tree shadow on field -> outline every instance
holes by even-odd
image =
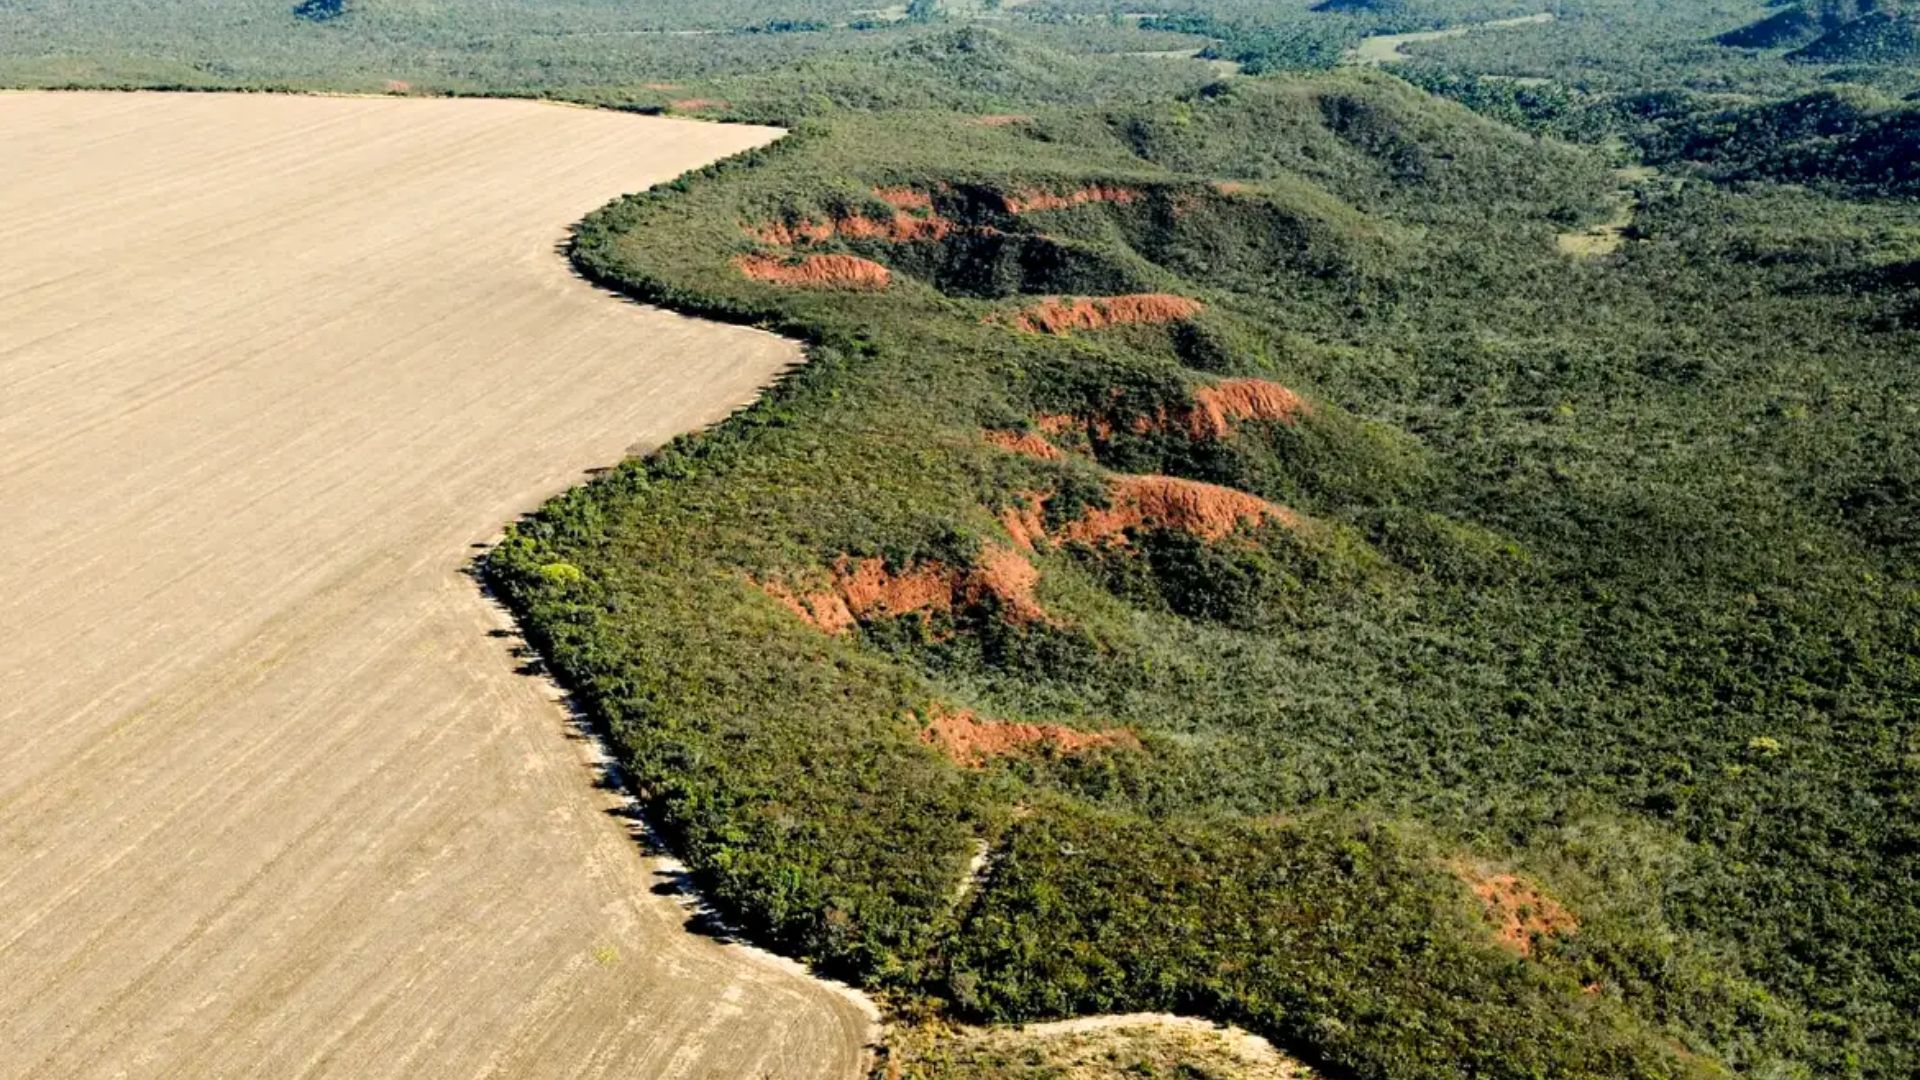
[[[549,695],[562,707],[566,718],[565,737],[582,747],[581,758],[591,786],[619,797],[604,813],[620,821],[643,856],[655,861],[650,870],[655,880],[649,891],[655,895],[672,898],[686,913],[684,928],[726,945],[744,941],[743,937],[701,893],[697,876],[677,860],[644,802],[644,792],[635,786],[617,759],[607,726],[584,708],[576,694],[552,674],[545,660],[525,636],[518,617],[488,583],[482,566],[491,545],[475,544],[480,550],[462,572],[473,582],[483,601],[500,615],[504,625],[486,631],[488,637],[502,642],[504,655],[513,661],[515,674],[541,681]]]

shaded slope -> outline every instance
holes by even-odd
[[[1790,59],[1815,63],[1909,64],[1920,61],[1920,12],[1905,10],[1885,10],[1873,12],[1829,30],[1815,40],[1790,54]]]

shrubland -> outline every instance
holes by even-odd
[[[614,203],[579,226],[571,255],[584,276],[641,300],[801,337],[810,361],[729,422],[622,465],[514,526],[485,566],[549,664],[609,735],[668,835],[720,909],[755,938],[879,991],[922,1027],[1160,1009],[1243,1024],[1334,1076],[1907,1076],[1920,1066],[1920,730],[1920,446],[1913,390],[1920,322],[1911,71],[1869,52],[1837,64],[1804,54],[1806,34],[1742,36],[1777,11],[1750,1],[1568,0],[1553,22],[1426,43],[1390,71],[1329,70],[1363,36],[1533,14],[1526,4],[1181,0],[1145,20],[1106,0],[920,5],[881,17],[833,5],[561,5],[540,34],[518,3],[478,12],[358,2],[317,23],[277,6],[212,30],[200,5],[158,13],[65,0],[66,23],[0,11],[0,76],[22,83],[147,83],[522,93],[791,124],[780,144]],[[1570,257],[1555,242],[1626,208],[1618,252]],[[1005,1055],[956,1041],[951,1059],[988,1076]],[[1158,55],[1193,48],[1260,75]],[[1829,4],[1808,19],[1863,19]]]
[[[574,258],[591,277],[655,303],[784,329],[811,341],[814,361],[724,427],[629,464],[517,526],[490,566],[557,670],[610,726],[680,847],[743,926],[833,971],[974,1021],[1165,1009],[1241,1023],[1333,1071],[1363,1076],[1708,1074],[1717,1070],[1899,1073],[1910,1060],[1915,652],[1911,485],[1911,235],[1896,204],[1784,187],[1649,186],[1622,254],[1596,262],[1560,255],[1553,236],[1603,215],[1612,185],[1603,155],[1517,132],[1377,74],[1345,73],[1210,84],[1165,104],[1035,108],[1020,120],[926,112],[816,118],[772,150],[609,207],[581,227]],[[946,759],[929,733],[953,709],[981,725],[1131,734],[1084,748],[1034,735],[987,763]],[[741,257],[799,265],[835,253],[885,269],[880,290],[765,284],[740,273]],[[980,885],[954,900],[977,842],[991,851]],[[1011,559],[1025,569],[1011,592],[980,585]]]

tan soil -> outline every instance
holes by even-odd
[[[1523,956],[1532,956],[1536,939],[1574,933],[1580,925],[1575,915],[1527,879],[1511,873],[1490,872],[1469,863],[1457,862],[1449,867],[1471,890],[1482,906],[1485,915],[1503,946]]]
[[[993,127],[1002,127],[1031,122],[1034,118],[1030,115],[1014,114],[990,114],[977,117],[974,122],[982,126]]]
[[[1062,335],[1078,330],[1097,330],[1120,325],[1145,325],[1173,323],[1194,317],[1203,310],[1203,305],[1191,299],[1171,294],[1131,294],[1118,296],[1089,298],[1051,298],[1023,309],[1012,318],[1012,325],[1024,331]]]
[[[1005,212],[1014,214],[1063,209],[1094,203],[1130,204],[1142,198],[1142,193],[1136,189],[1115,185],[1093,184],[1063,194],[1037,189],[1027,189],[1001,196]]]
[[[978,768],[997,758],[1013,756],[1044,747],[1061,754],[1074,754],[1101,748],[1141,749],[1139,740],[1130,730],[1122,729],[1089,732],[1054,724],[1015,723],[980,719],[974,712],[936,706],[930,710],[930,720],[920,733],[922,742],[935,747],[961,767]]]
[[[681,112],[693,112],[725,110],[731,107],[731,103],[721,99],[695,98],[672,100],[669,104],[673,110]]]
[[[1038,433],[1001,430],[987,430],[984,437],[990,444],[1016,454],[1042,460],[1055,460],[1063,457],[1063,452]]]
[[[1269,1042],[1244,1030],[1171,1014],[1127,1014],[1098,1016],[1020,1026],[966,1027],[899,1025],[889,1031],[886,1068],[875,1075],[895,1080],[1134,1080],[1153,1077],[1207,1077],[1222,1080],[1310,1080],[1315,1074],[1303,1064],[1279,1053]]]
[[[1112,484],[1108,508],[1092,508],[1057,533],[1058,539],[1094,544],[1122,543],[1127,529],[1159,528],[1182,532],[1211,542],[1223,539],[1242,527],[1256,527],[1271,521],[1295,529],[1303,522],[1296,512],[1235,489],[1180,478],[1150,475],[1117,477]]]
[[[736,268],[746,277],[762,282],[796,288],[818,288],[857,291],[877,291],[885,289],[890,282],[890,273],[885,266],[867,259],[845,254],[813,254],[791,261],[760,255],[742,255],[734,260]]]
[[[0,976],[0,1074],[25,1077],[855,1077],[871,1021],[831,987],[684,928],[687,912],[652,889],[668,869],[634,844],[617,794],[596,789],[592,754],[543,679],[517,675],[512,638],[463,570],[501,524],[626,453],[723,417],[800,356],[794,342],[615,301],[575,279],[553,249],[571,222],[612,198],[771,139],[773,131],[500,100],[0,93],[0,551]]]

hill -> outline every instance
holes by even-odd
[[[1720,44],[1732,47],[1756,49],[1781,49],[1804,45],[1875,9],[1877,0],[1820,0],[1816,3],[1793,3],[1756,22],[1715,38]]]
[[[1506,129],[1384,76],[1345,73],[1214,85],[1167,103],[970,116],[933,111],[821,117],[770,152],[607,209],[581,228],[574,255],[583,272],[646,301],[784,329],[812,343],[812,363],[736,420],[557,500],[493,552],[488,571],[558,671],[608,730],[711,897],[756,936],[833,971],[972,1021],[1169,1010],[1240,1023],[1335,1074],[1374,1077],[1701,1075],[1869,1062],[1888,1077],[1910,1064],[1900,945],[1916,924],[1902,815],[1913,576],[1895,542],[1916,447],[1898,416],[1813,402],[1893,402],[1912,368],[1906,339],[1878,328],[1889,294],[1842,287],[1834,208],[1811,200],[1780,207],[1702,185],[1648,201],[1615,261],[1590,265],[1557,254],[1555,234],[1606,214],[1614,182],[1593,156]]]
[[[1830,30],[1815,40],[1790,54],[1790,58],[1804,62],[1825,63],[1911,64],[1920,60],[1920,12],[1905,10],[1882,10],[1872,12]]]
[[[1649,158],[1664,164],[1686,164],[1721,180],[1777,180],[1820,185],[1866,196],[1910,195],[1920,191],[1920,108],[1855,88],[1823,91],[1782,101],[1681,115],[1642,138]]]

